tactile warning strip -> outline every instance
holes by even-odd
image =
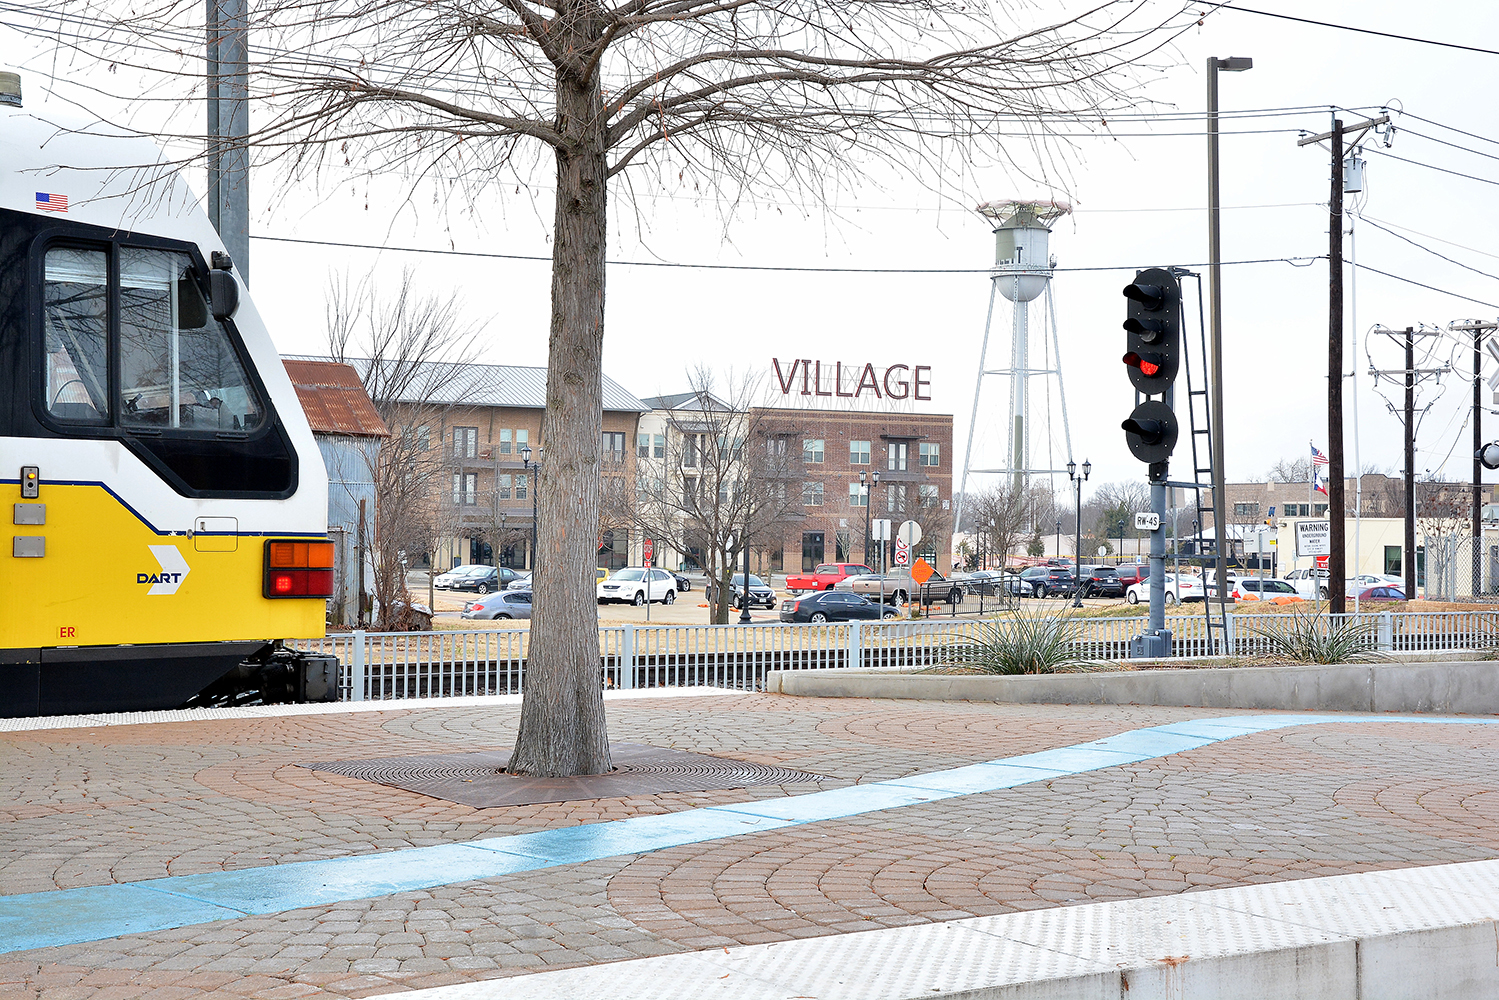
[[[505,774],[509,753],[486,752],[352,760],[300,764],[305,768],[336,773],[480,808],[593,799],[619,796],[728,789],[768,784],[783,785],[823,781],[826,777],[797,770],[691,752],[629,743],[610,744],[614,771],[606,774],[560,778],[539,778]]]

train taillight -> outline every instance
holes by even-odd
[[[264,596],[268,598],[327,598],[334,593],[334,544],[330,541],[297,541],[269,540],[265,546]]]

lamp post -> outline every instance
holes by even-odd
[[[1055,523],[1056,535],[1056,548],[1057,558],[1061,559],[1060,538],[1060,534],[1062,526],[1062,521],[1058,518]]]
[[[742,538],[744,556],[743,561],[743,583],[741,593],[741,611],[739,619],[740,624],[751,624],[750,605],[750,551],[749,512],[746,510],[746,519],[744,532]]]
[[[538,534],[538,503],[537,494],[539,490],[539,472],[541,463],[544,459],[544,448],[539,450],[537,460],[534,464],[531,460],[532,450],[529,445],[523,445],[521,451],[523,462],[523,468],[532,480],[532,489],[531,494],[533,510],[533,519],[531,537],[531,564],[530,568],[533,573],[537,570]]]
[[[1080,509],[1081,484],[1090,476],[1091,464],[1086,458],[1081,468],[1082,474],[1080,478],[1077,474],[1077,464],[1069,459],[1066,468],[1074,486],[1075,500],[1075,534],[1074,567],[1075,583],[1073,607],[1079,608],[1083,607],[1081,598],[1080,559],[1080,538],[1081,532]]]
[[[866,527],[864,543],[864,550],[865,562],[870,565],[870,570],[874,568],[869,557],[872,540],[871,521],[872,499],[872,489],[879,485],[880,474],[877,470],[872,473],[872,484],[866,480],[869,474],[861,470],[859,474],[859,479],[863,492],[864,505],[866,509]]]

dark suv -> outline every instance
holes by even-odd
[[[1124,597],[1125,586],[1117,569],[1112,566],[1082,567],[1081,591],[1083,597]]]
[[[1071,595],[1076,588],[1077,580],[1069,568],[1054,566],[1036,566],[1023,571],[1020,578],[1030,585],[1031,596],[1042,598],[1052,595]]]

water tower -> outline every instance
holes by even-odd
[[[1020,488],[1029,487],[1033,474],[1055,474],[1070,456],[1070,440],[1063,389],[1051,280],[1054,264],[1049,249],[1050,226],[1055,220],[1070,213],[1070,205],[1062,201],[1008,199],[981,204],[976,211],[993,222],[996,239],[996,260],[991,276],[991,294],[980,356],[960,491],[965,494],[969,474],[1003,474]],[[980,411],[987,381],[993,376],[1008,376],[1008,404],[1005,411],[1005,443],[1002,455],[997,455],[998,433],[991,442],[982,434],[979,458],[975,464],[974,441],[981,420],[986,431],[996,431],[996,398]],[[1000,295],[1012,304],[1012,330],[1009,368],[989,369],[987,359],[996,303]],[[1040,457],[1032,449],[1033,397],[1042,394],[1047,447]],[[1033,362],[1030,329],[1030,303],[1042,298],[1045,318],[1036,345],[1042,358]],[[1056,380],[1056,403],[1059,409],[1062,455],[1056,456],[1051,445],[1057,440],[1052,419],[1049,377]]]

